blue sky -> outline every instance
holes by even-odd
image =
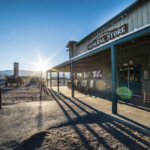
[[[13,62],[19,62],[19,70],[37,70],[37,67],[28,62],[39,63],[39,58],[38,53],[39,53],[43,62],[50,58],[51,58],[47,64],[48,68],[60,64],[60,63],[69,59],[69,54],[65,51],[67,50],[66,46],[69,40],[74,40],[78,41],[94,30],[135,1],[136,0],[0,0],[0,65],[0,70],[13,70]]]

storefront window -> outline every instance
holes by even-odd
[[[150,80],[150,71],[148,70],[144,70],[144,80]]]
[[[102,79],[102,70],[96,70],[94,71],[93,72],[93,79]]]
[[[90,79],[90,71],[85,71],[84,74],[84,79]]]
[[[77,73],[77,79],[82,79],[82,72],[78,72],[80,73]]]
[[[77,73],[73,73],[74,80],[75,79],[77,79]]]
[[[135,82],[139,82],[140,76],[140,72],[138,67],[135,67]]]
[[[119,71],[120,71],[120,81],[123,81],[123,69],[121,67]]]
[[[131,67],[130,70],[130,82],[134,82],[134,68]]]
[[[127,81],[128,73],[128,68],[124,68],[124,81]]]

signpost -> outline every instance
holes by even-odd
[[[19,64],[18,63],[14,63],[14,76],[17,77],[19,76]]]

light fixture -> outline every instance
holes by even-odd
[[[133,60],[130,60],[129,63],[131,66],[133,64]]]
[[[123,66],[128,66],[128,63],[127,62],[123,62]]]

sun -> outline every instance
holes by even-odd
[[[24,60],[27,62],[35,66],[36,68],[35,67],[36,71],[35,70],[33,74],[30,75],[33,76],[35,74],[37,74],[35,73],[40,71],[41,73],[41,77],[45,77],[45,75],[46,71],[50,68],[47,66],[47,63],[58,53],[55,53],[51,56],[45,61],[43,62],[39,53],[40,52],[37,52],[39,57],[39,63],[35,63],[30,61]]]
[[[41,62],[37,64],[37,71],[42,71],[40,70],[45,71],[48,69],[48,68],[46,63]]]

